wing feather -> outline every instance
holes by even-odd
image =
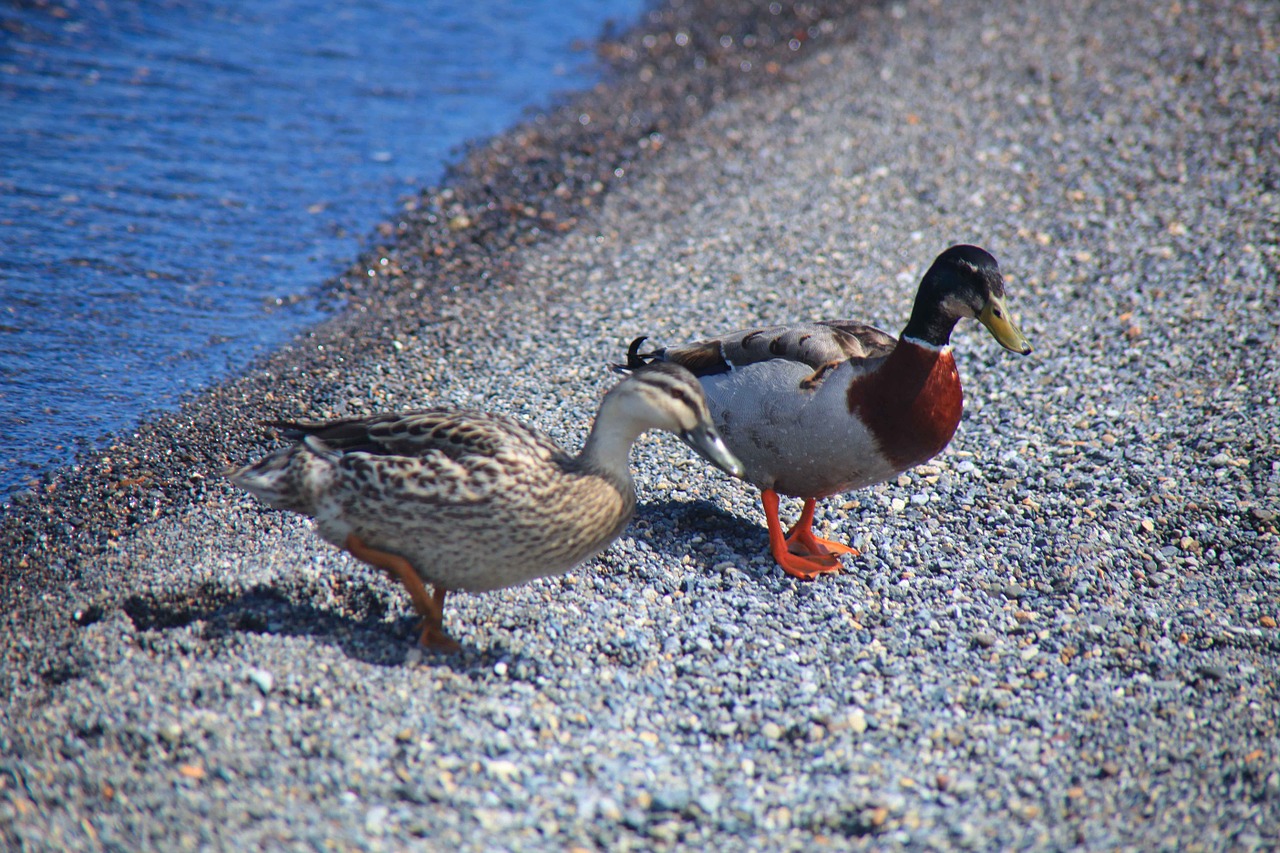
[[[855,359],[879,358],[888,354],[898,342],[896,338],[872,326],[851,321],[828,321],[822,322],[746,329],[693,343],[667,348],[659,352],[661,358],[683,365],[699,377],[727,372],[737,367],[775,359],[803,363],[816,370],[832,363]]]
[[[372,505],[374,513],[416,503],[440,506],[461,505],[492,500],[549,465],[568,463],[568,456],[542,431],[501,415],[442,409],[431,409],[325,421],[301,420],[274,422],[288,438],[304,441],[313,451],[326,455],[342,474],[353,494],[361,494],[364,505],[348,507],[348,512],[368,510]]]

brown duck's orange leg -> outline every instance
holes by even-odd
[[[428,596],[425,586],[408,561],[401,556],[370,547],[353,532],[344,540],[344,548],[357,558],[387,572],[402,582],[408,592],[416,612],[423,617],[420,645],[437,651],[452,652],[460,649],[460,645],[443,631],[443,605],[447,590],[439,587],[434,588],[434,596]]]
[[[830,554],[801,555],[790,552],[778,518],[779,501],[777,493],[772,489],[765,489],[761,495],[762,502],[768,527],[771,553],[784,571],[793,576],[805,580],[812,580],[820,574],[839,571],[839,563],[836,557]]]
[[[445,587],[433,586],[433,593],[432,602],[436,610],[440,615],[440,621],[433,627],[428,620],[424,617],[420,644],[438,650],[451,652],[460,650],[460,645],[445,633],[442,628],[443,608],[448,591]]]
[[[855,549],[844,544],[815,536],[812,531],[812,525],[816,499],[809,498],[804,500],[804,505],[800,519],[785,535],[786,542],[791,552],[806,556],[829,554],[850,554],[856,556],[860,553]]]

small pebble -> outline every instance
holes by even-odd
[[[262,694],[267,695],[273,690],[274,684],[274,678],[271,673],[263,669],[254,668],[246,671],[246,679],[253,684],[258,687]]]

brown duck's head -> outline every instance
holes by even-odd
[[[628,376],[607,393],[596,424],[603,430],[617,429],[619,434],[633,436],[649,429],[660,429],[674,433],[686,444],[710,462],[732,476],[741,476],[744,470],[742,464],[729,450],[715,426],[702,388],[695,376],[686,369],[673,363],[656,361],[620,368]],[[637,339],[629,353],[629,365],[637,363],[632,357],[641,339]]]

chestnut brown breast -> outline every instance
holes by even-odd
[[[926,461],[941,451],[953,437],[962,414],[963,396],[957,369],[949,348],[935,349],[902,340],[880,368],[851,384],[847,398],[850,413],[862,421],[876,437],[884,453],[895,466],[903,470]]]

